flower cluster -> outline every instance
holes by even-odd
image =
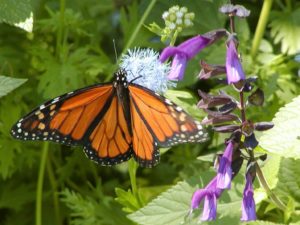
[[[165,25],[164,27],[160,27],[157,23],[153,23],[148,26],[146,26],[149,30],[157,34],[161,37],[161,41],[170,43],[170,45],[174,45],[176,39],[180,32],[182,32],[184,28],[188,28],[193,26],[193,22],[195,15],[194,13],[187,11],[189,10],[185,7],[180,7],[176,5],[172,7],[167,11],[163,13],[162,17],[164,21]]]
[[[170,70],[170,64],[164,64],[160,63],[159,58],[159,53],[151,49],[144,49],[136,48],[132,50],[129,49],[127,53],[122,56],[121,59],[120,67],[126,70],[127,74],[127,79],[135,83],[143,86],[155,92],[163,93],[170,87],[174,86],[175,84],[168,80],[166,74],[168,74]]]
[[[216,166],[217,174],[205,188],[195,191],[191,203],[191,213],[204,201],[203,211],[201,220],[213,220],[216,218],[217,206],[217,200],[226,189],[230,189],[232,180],[238,173],[244,162],[247,162],[247,167],[245,175],[245,186],[243,194],[241,220],[246,221],[255,220],[256,216],[253,186],[253,182],[256,176],[256,171],[258,164],[255,162],[259,159],[265,160],[265,156],[257,157],[254,156],[254,150],[258,143],[255,137],[255,131],[263,131],[272,128],[274,124],[267,122],[252,122],[246,118],[246,105],[244,97],[248,94],[247,103],[256,106],[262,106],[264,101],[264,94],[262,90],[258,88],[254,91],[254,83],[257,78],[253,77],[247,78],[238,52],[238,45],[237,34],[234,33],[234,26],[233,17],[236,16],[242,18],[249,16],[250,12],[242,6],[228,4],[221,7],[220,11],[230,17],[230,31],[223,29],[214,30],[210,32],[190,38],[177,46],[168,46],[162,51],[159,59],[162,63],[173,57],[168,79],[177,81],[183,79],[186,67],[188,61],[195,57],[201,50],[207,47],[223,37],[227,37],[225,44],[227,51],[224,65],[218,65],[210,64],[202,60],[200,62],[201,70],[199,74],[199,79],[211,79],[226,73],[227,84],[233,86],[238,93],[239,100],[221,91],[216,96],[199,91],[201,99],[197,105],[207,113],[207,117],[202,122],[202,124],[211,125],[216,132],[225,133],[230,133],[229,138],[225,140],[225,148],[224,152],[217,160]],[[171,15],[166,13],[162,16],[169,19]]]
[[[192,26],[193,24],[193,22],[192,22],[195,16],[194,13],[189,13],[187,8],[185,7],[174,6],[169,9],[169,10],[164,12],[162,16],[163,20],[165,21],[166,29],[170,30],[167,32],[178,30],[178,32],[181,32],[183,28]]]

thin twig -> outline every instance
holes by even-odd
[[[266,191],[272,202],[280,209],[284,211],[286,210],[286,206],[273,192],[270,188],[259,166],[257,162],[255,163],[256,167],[256,173],[258,178],[261,185]]]

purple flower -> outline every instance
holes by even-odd
[[[241,220],[243,221],[247,221],[256,220],[256,215],[255,202],[253,196],[254,195],[252,183],[252,178],[250,174],[247,174],[246,177],[246,183],[245,188],[243,193],[242,210],[242,215]]]
[[[236,83],[240,81],[241,80],[245,80],[245,75],[239,58],[238,55],[235,42],[233,37],[231,37],[227,43],[227,49],[226,62],[226,66],[227,80],[228,84]]]
[[[233,143],[231,140],[228,144],[222,157],[220,160],[217,177],[217,188],[224,189],[230,189],[231,185],[232,173],[231,165],[232,161],[233,145]]]
[[[187,61],[191,59],[192,58],[212,41],[210,40],[212,39],[199,35],[196,36],[182,43],[176,47],[174,47],[170,46],[165,48],[162,52],[160,56],[160,61],[162,62],[166,61],[169,57],[174,56],[170,73],[169,72],[168,78],[171,80],[179,80],[183,79],[183,77]]]
[[[202,35],[198,35],[194,37],[187,40],[176,47],[170,46],[165,48],[162,52],[160,56],[160,62],[164,62],[170,57],[174,56],[170,73],[169,72],[168,78],[171,80],[179,80],[183,79],[183,77],[187,61],[194,57],[204,48],[213,43],[219,39],[227,35],[227,31],[224,29],[217,29],[206,33]]]
[[[217,187],[217,178],[215,177],[204,189],[200,189],[194,192],[191,203],[191,213],[194,209],[198,208],[202,200],[204,199],[204,207],[202,215],[201,220],[206,221],[208,221],[216,219],[217,202],[217,198],[219,198],[222,192],[222,190],[218,188]]]

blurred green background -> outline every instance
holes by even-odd
[[[10,135],[10,128],[19,118],[43,102],[56,96],[94,83],[109,81],[117,68],[113,40],[116,42],[116,49],[119,56],[131,47],[150,47],[160,51],[166,46],[157,35],[151,32],[144,26],[154,22],[163,27],[162,13],[173,5],[186,6],[188,10],[195,13],[194,26],[184,31],[179,35],[176,44],[194,35],[203,33],[218,28],[228,28],[228,21],[226,16],[219,13],[218,8],[228,1],[220,0],[174,1],[170,0],[143,0],[139,1],[123,0],[0,0],[0,74],[9,78],[0,77],[0,193],[0,225],[58,224],[94,225],[137,224],[196,224],[201,210],[195,212],[193,216],[188,216],[190,198],[197,187],[205,185],[214,175],[210,170],[215,153],[223,150],[224,135],[211,134],[210,142],[200,144],[183,144],[163,151],[160,164],[152,169],[137,168],[133,161],[112,167],[101,167],[88,160],[81,149],[43,142],[24,142],[13,139]],[[271,121],[278,109],[288,103],[300,93],[299,79],[300,29],[300,4],[298,0],[240,0],[233,3],[245,5],[252,12],[249,18],[236,20],[237,31],[244,68],[248,75],[259,76],[257,86],[264,90],[266,101],[263,108],[253,107],[248,109],[248,118],[254,121]],[[264,171],[271,187],[287,206],[285,211],[276,207],[257,183],[256,197],[258,218],[269,222],[257,222],[252,224],[300,223],[300,175],[299,159],[294,158],[286,159],[273,155],[265,163]],[[196,108],[198,89],[215,93],[222,87],[215,80],[200,81],[196,78],[200,70],[199,60],[204,59],[210,63],[224,64],[226,47],[223,40],[205,50],[189,63],[184,80],[178,84],[176,89],[167,93],[168,97],[183,107],[195,117],[201,120],[205,114]],[[239,224],[241,202],[243,186],[243,175],[236,177],[234,187],[223,195],[218,208],[218,221],[211,224]],[[32,12],[33,18],[33,32],[28,32],[14,25],[30,17]],[[258,21],[266,22],[266,26],[258,27]],[[221,88],[234,95],[230,87]],[[265,10],[261,15],[263,4]]]

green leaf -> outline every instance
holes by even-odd
[[[120,224],[131,224],[129,220],[125,216],[122,212],[118,205],[114,202],[112,198],[108,196],[102,194],[100,189],[98,188],[96,193],[100,196],[97,198],[84,197],[78,193],[73,192],[66,189],[62,192],[62,201],[66,203],[66,205],[72,210],[71,215],[72,219],[70,224],[77,225],[83,225],[81,224],[90,225],[100,225],[105,224],[109,225]]]
[[[269,186],[271,189],[275,188],[278,182],[278,174],[280,169],[281,161],[282,158],[280,156],[276,155],[269,155],[263,167],[262,168],[263,173],[267,181]]]
[[[300,175],[300,170],[299,163],[300,165],[300,160],[289,159],[285,159],[283,157],[280,166],[280,170],[278,174],[278,182],[277,186],[275,190],[285,202],[289,202],[289,197],[291,197],[299,202],[300,202],[300,180],[299,173]]]
[[[188,224],[199,224],[199,214],[202,209],[196,209],[190,217],[189,215],[191,198],[194,192],[197,188],[197,184],[201,184],[202,187],[209,182],[209,181],[214,175],[214,173],[207,172],[201,175],[201,179],[192,179],[188,181],[180,182],[167,191],[163,193],[144,207],[134,213],[130,214],[129,218],[139,224],[148,225],[162,225],[169,224],[167,225]],[[241,200],[242,198],[241,194],[243,189],[242,180],[244,179],[240,176],[237,176],[234,181],[235,183],[230,191],[223,192],[221,199],[218,200],[218,219],[214,224],[239,224]]]
[[[133,194],[131,190],[126,191],[120,188],[116,188],[115,191],[117,196],[116,201],[120,203],[124,207],[121,209],[125,212],[131,213],[139,209],[139,204],[136,198]]]
[[[16,156],[16,152],[11,149],[8,149],[1,145],[0,146],[0,173],[4,179],[8,177],[13,173],[15,169],[14,160]],[[3,140],[2,143],[3,145]],[[6,142],[7,144],[7,141]]]
[[[300,121],[300,113],[299,115],[300,107],[300,96],[298,96],[290,103],[281,108],[273,120],[274,124],[274,128],[263,133],[263,134],[260,138],[260,145],[266,150],[271,153],[277,154],[283,157],[290,158],[295,158],[300,159],[300,125],[299,127]]]
[[[0,74],[0,97],[1,97],[7,94],[15,89],[21,85],[25,82],[27,81],[27,79],[23,79],[13,78],[5,76],[1,76]]]
[[[11,182],[6,185],[0,187],[0,208],[6,208],[13,209],[17,211],[21,210],[24,205],[29,202],[34,200],[35,194],[34,189],[34,185],[22,183],[24,184],[22,184],[15,182]]]
[[[33,15],[32,11],[31,2],[30,0],[0,0],[0,6],[1,4],[0,11],[0,22],[5,22],[7,23],[21,28],[28,32],[32,32],[33,22]]]
[[[280,11],[272,13],[273,19],[270,25],[271,27],[271,35],[274,39],[275,44],[282,42],[281,43],[281,49],[282,53],[286,53],[291,55],[296,53],[300,51],[300,43],[299,39],[300,33],[300,8],[299,8],[294,11],[284,11],[286,12]]]
[[[276,223],[265,221],[259,220],[255,220],[257,221],[250,222],[246,224],[253,225],[285,225],[281,223]]]

